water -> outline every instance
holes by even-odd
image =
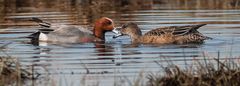
[[[141,28],[144,33],[158,27],[181,25],[188,25],[201,23],[205,23],[209,25],[205,25],[198,30],[205,35],[214,38],[211,40],[206,40],[204,44],[198,45],[161,45],[153,44],[131,45],[129,37],[123,37],[116,39],[112,39],[113,33],[107,33],[106,38],[106,43],[104,44],[87,43],[75,44],[57,44],[41,43],[38,45],[31,44],[29,39],[25,38],[18,38],[21,37],[26,36],[36,31],[40,28],[34,23],[26,20],[27,18],[38,17],[43,19],[52,23],[74,25],[81,25],[85,27],[92,28],[93,18],[85,15],[79,14],[79,11],[63,11],[37,12],[33,11],[10,13],[3,17],[7,20],[1,24],[0,39],[1,39],[0,44],[10,43],[4,50],[4,52],[1,52],[1,56],[9,55],[18,58],[23,68],[27,68],[29,69],[34,68],[34,72],[37,72],[41,74],[40,79],[34,81],[30,81],[26,84],[39,86],[44,85],[56,85],[77,86],[81,85],[92,86],[98,85],[103,86],[121,85],[124,86],[133,84],[140,76],[142,74],[146,75],[150,73],[162,72],[163,70],[161,66],[165,67],[173,63],[183,68],[197,61],[202,61],[205,59],[211,60],[218,57],[218,53],[220,53],[220,59],[230,58],[239,61],[240,51],[239,52],[240,42],[240,10],[180,10],[182,9],[175,10],[152,8],[152,9],[120,11],[113,10],[104,12],[101,16],[106,16],[113,19],[118,27],[127,22],[136,22]]]

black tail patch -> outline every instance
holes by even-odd
[[[39,43],[39,36],[41,32],[39,31],[36,32],[27,36],[26,38],[32,39],[31,40],[31,44],[36,45],[40,44]]]

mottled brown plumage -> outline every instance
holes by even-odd
[[[203,35],[199,32],[196,30],[202,26],[207,25],[205,24],[192,25],[184,26],[175,26],[165,27],[154,29],[148,32],[143,35],[140,29],[137,24],[131,22],[126,24],[125,24],[120,28],[115,29],[115,33],[117,33],[117,36],[114,37],[118,37],[124,35],[128,35],[130,36],[133,43],[151,43],[168,44],[177,44],[194,43],[203,43],[204,41],[205,40],[211,38]]]

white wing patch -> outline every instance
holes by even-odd
[[[40,41],[47,41],[48,39],[47,35],[43,33],[40,33],[39,38]]]

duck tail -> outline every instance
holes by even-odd
[[[19,38],[29,38],[30,39],[30,43],[34,45],[38,45],[39,43],[39,35],[42,33],[39,31],[36,32],[31,34],[27,36],[21,37]]]
[[[39,31],[36,32],[31,34],[27,36],[25,36],[25,38],[29,38],[33,40],[38,40],[39,36],[41,32]]]
[[[32,17],[30,20],[35,22],[39,24],[38,25],[46,28],[50,28],[51,26],[51,24],[40,19],[36,17]]]
[[[31,39],[31,44],[36,45],[38,45],[39,41],[39,35],[42,33],[39,31],[36,32],[25,37]]]
[[[197,26],[196,24],[194,28],[197,29],[203,26],[208,25],[206,24],[198,24]]]

